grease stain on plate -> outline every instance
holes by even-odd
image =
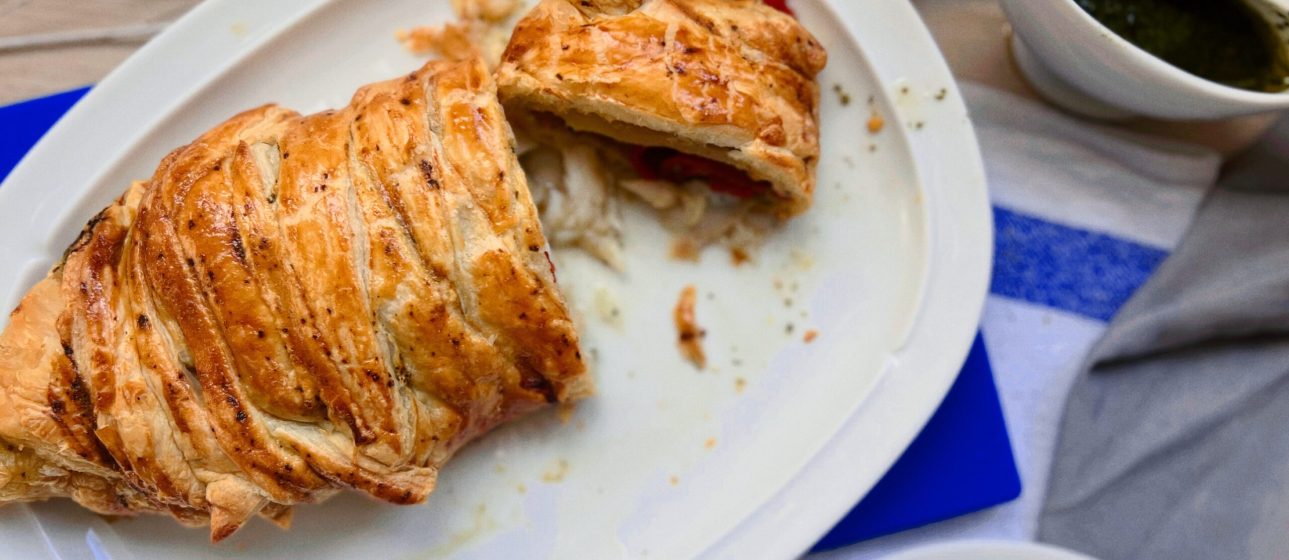
[[[490,516],[486,504],[481,503],[476,506],[473,516],[473,524],[467,529],[451,533],[446,542],[429,550],[428,557],[433,558],[445,558],[453,556],[494,532],[498,527],[497,521]]]

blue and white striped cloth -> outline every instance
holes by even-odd
[[[993,365],[1024,488],[1019,500],[988,510],[816,556],[835,560],[879,557],[903,548],[942,541],[975,538],[1023,540],[1034,539],[1066,395],[1088,352],[1107,327],[1107,322],[1177,245],[1205,194],[1215,182],[1221,159],[1216,153],[1195,147],[1129,135],[1079,121],[1040,104],[969,83],[964,90],[981,145],[994,205],[996,250],[991,293],[986,303],[982,328]]]

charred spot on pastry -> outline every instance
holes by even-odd
[[[527,364],[521,364],[520,370],[521,374],[520,385],[523,389],[540,394],[545,399],[547,403],[554,403],[558,401],[555,389],[549,380]]]
[[[433,175],[433,166],[428,160],[422,159],[419,162],[419,167],[426,182],[430,187],[436,189],[439,187],[439,183]]]
[[[143,314],[139,314],[136,319],[137,327],[141,330],[145,330],[149,328],[150,322],[147,316]]]
[[[233,254],[237,261],[242,264],[245,265],[247,261],[246,253],[242,238],[240,234],[237,230],[233,230],[231,236],[231,243]]]
[[[62,258],[64,262],[69,254],[79,251],[88,245],[93,236],[93,231],[99,223],[107,219],[107,214],[110,208],[105,208],[90,219],[77,237],[64,253]]]

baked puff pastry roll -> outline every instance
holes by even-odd
[[[826,64],[826,53],[817,40],[790,15],[755,0],[542,0],[516,27],[497,73],[500,96],[507,107],[557,117],[574,130],[597,134],[635,147],[630,157],[638,174],[646,180],[663,179],[677,184],[694,178],[705,182],[713,191],[764,201],[781,217],[793,216],[809,208],[815,183],[814,172],[819,155],[817,75]]]
[[[342,109],[306,116],[272,105],[242,113],[167,156],[149,181],[137,183],[89,223],[58,266],[21,301],[0,340],[0,503],[67,497],[104,514],[168,513],[187,525],[209,524],[213,541],[224,539],[256,513],[284,525],[294,504],[315,502],[346,488],[399,504],[422,503],[434,487],[437,471],[460,446],[512,417],[591,392],[573,324],[559,291],[541,230],[490,75],[477,61],[432,63],[401,79],[366,86]]]

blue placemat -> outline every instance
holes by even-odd
[[[874,488],[814,547],[816,551],[836,548],[972,512],[1015,499],[1020,494],[1021,486],[983,338],[977,336],[961,372],[942,404],[916,439]]]
[[[66,111],[88,91],[89,86],[44,97],[29,100],[6,106],[0,106],[0,181],[4,180],[21,159],[30,149]]]
[[[987,355],[982,340],[977,338],[961,373],[939,409],[910,447],[878,484],[835,528],[816,545],[816,550],[835,548],[964,514],[1014,499],[1020,494],[1020,484]],[[0,182],[31,147],[89,88],[82,88],[0,108]]]

